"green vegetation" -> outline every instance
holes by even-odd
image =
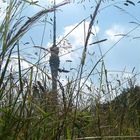
[[[57,81],[57,91],[51,90],[50,85],[52,80],[51,76],[44,67],[39,66],[43,56],[39,56],[38,60],[36,63],[26,60],[21,57],[20,42],[22,38],[33,25],[40,19],[47,14],[54,12],[55,8],[44,9],[29,18],[25,18],[22,12],[27,5],[37,5],[38,7],[37,1],[33,2],[26,1],[10,0],[10,3],[6,10],[6,16],[0,24],[0,99],[0,140],[70,140],[75,139],[79,140],[90,139],[111,139],[136,140],[140,139],[140,87],[135,84],[134,79],[136,78],[137,74],[127,79],[115,79],[115,88],[112,88],[113,86],[108,77],[108,72],[105,66],[104,58],[108,51],[100,57],[100,59],[93,65],[91,70],[85,78],[84,71],[86,67],[85,63],[87,55],[87,50],[89,39],[92,34],[92,27],[96,19],[101,4],[107,1],[98,1],[93,12],[90,17],[88,32],[85,38],[85,44],[83,48],[83,52],[81,57],[81,61],[77,69],[75,78],[72,76],[67,78],[64,86],[58,79],[53,79]],[[9,66],[12,60],[12,56],[16,51],[18,66],[17,72],[8,69]],[[99,77],[99,85],[96,89],[93,82],[86,83],[95,76],[96,68],[100,66],[100,72],[96,73]],[[26,69],[22,69],[21,64],[23,60],[29,63],[30,67]],[[103,39],[90,44],[92,45],[102,43],[108,39]],[[130,4],[134,5],[132,1],[127,1],[124,3],[127,7]],[[61,72],[70,72],[65,70],[61,70]],[[83,99],[83,95],[86,95],[86,99]],[[39,79],[38,72],[41,75]],[[49,52],[49,50],[44,50]],[[57,6],[61,7],[62,5]],[[41,45],[40,49],[42,49]]]

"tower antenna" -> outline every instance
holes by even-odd
[[[57,79],[58,75],[59,63],[60,63],[59,58],[59,47],[56,46],[56,11],[55,7],[56,5],[55,0],[54,1],[54,15],[53,19],[54,17],[53,22],[53,45],[50,49],[51,53],[50,60],[49,59],[50,64],[52,79],[52,90],[55,94],[57,90]]]

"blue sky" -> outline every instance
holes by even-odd
[[[96,35],[89,39],[89,43],[95,42],[95,41],[103,39],[108,39],[107,41],[100,44],[101,49],[103,54],[111,48],[122,36],[114,36],[120,34],[125,34],[134,28],[136,25],[129,22],[140,22],[140,15],[139,13],[140,5],[137,0],[133,0],[136,5],[134,6],[130,4],[127,6],[124,5],[124,1],[120,1],[111,1],[102,3],[95,23],[93,28],[93,31]],[[125,67],[127,71],[132,71],[133,68],[136,67],[136,72],[140,72],[140,54],[139,56],[140,48],[140,39],[132,39],[139,36],[140,28],[138,28],[130,34],[124,38],[117,44],[114,47],[104,58],[105,64],[107,69],[111,71],[112,70],[122,71]],[[74,2],[71,0],[70,3],[61,7],[57,11],[57,32],[58,40],[64,36],[82,20],[87,17],[88,17],[93,13],[95,6],[95,1],[84,0],[86,1],[78,4],[78,0]],[[71,67],[77,67],[79,63],[82,52],[83,44],[83,39],[84,37],[83,32],[84,22],[78,28],[67,37],[68,42],[65,43],[71,43],[71,47],[67,48],[61,48],[61,55],[68,52],[72,52],[67,55],[61,58],[61,67],[65,67],[68,69]],[[26,54],[31,56],[36,57],[34,53],[39,51],[38,49],[32,48],[31,36],[35,44],[40,46],[44,27],[44,25],[38,22],[22,39],[23,43],[30,42],[30,44],[24,45],[21,43],[22,47],[21,49],[26,49],[22,52],[23,58],[29,59]],[[92,66],[91,58],[94,64],[100,57],[99,48],[99,44],[97,45],[88,46],[88,52],[96,54],[93,56],[88,56],[86,61],[87,65],[86,68],[90,70]],[[47,48],[51,47],[52,37],[52,25],[46,24],[44,39],[43,44],[42,42],[42,47]],[[33,5],[29,6],[23,11],[23,15],[30,16],[42,9],[38,7]],[[39,4],[46,8],[53,4],[49,1],[45,0],[39,0]],[[90,18],[88,18],[85,23],[87,30]],[[66,59],[71,59],[73,62],[70,64],[65,62]],[[52,14],[48,14],[47,19],[48,21],[52,21],[49,19],[52,18]],[[63,0],[56,0],[56,4],[63,2]],[[120,9],[115,7],[114,5],[124,9],[126,11],[121,11]],[[77,51],[71,51],[78,48],[82,48]],[[49,56],[48,56],[43,60],[48,60]],[[97,32],[95,33],[94,26]],[[34,62],[37,60],[31,60]],[[44,52],[41,53],[44,54]]]

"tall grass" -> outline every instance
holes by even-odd
[[[39,60],[35,63],[27,61],[30,65],[30,67],[24,70],[21,68],[22,58],[20,48],[20,41],[30,28],[42,17],[52,12],[57,8],[67,3],[67,2],[49,9],[44,9],[31,17],[32,18],[27,19],[22,16],[22,11],[27,5],[26,1],[11,0],[6,10],[6,15],[0,26],[0,39],[1,44],[0,59],[0,140],[45,140],[88,139],[139,139],[140,131],[140,117],[139,105],[140,101],[139,97],[140,91],[139,87],[135,85],[133,81],[138,74],[134,74],[133,78],[127,79],[116,79],[113,81],[117,84],[114,86],[110,81],[109,76],[109,72],[106,68],[104,60],[105,55],[115,46],[115,44],[103,55],[99,45],[100,53],[100,58],[91,68],[87,76],[84,75],[84,68],[86,68],[85,62],[88,54],[87,52],[87,48],[89,44],[89,39],[92,33],[92,28],[100,10],[100,6],[104,1],[99,0],[96,4],[95,9],[91,15],[87,35],[85,31],[85,42],[81,59],[80,64],[76,72],[76,77],[67,77],[65,85],[57,78],[58,88],[56,94],[57,94],[58,102],[56,106],[55,98],[50,86],[52,79],[48,72],[46,70],[44,65],[43,68],[39,65],[43,57],[39,56]],[[17,54],[18,69],[16,73],[11,68],[9,71],[9,67],[11,60],[11,56],[15,50]],[[95,86],[91,79],[96,76],[99,76],[99,87]],[[64,39],[82,23],[87,19],[84,19],[62,39]],[[103,39],[92,43],[91,45],[98,44],[107,40]],[[123,84],[127,83],[127,89],[123,89]],[[134,30],[140,26],[138,26],[126,34],[130,34]],[[41,49],[45,49],[41,46],[35,46]],[[38,73],[42,73],[39,78]],[[116,98],[112,97],[116,93]],[[42,37],[42,41],[44,37],[43,33]],[[107,97],[107,101],[103,101]],[[116,44],[122,40],[120,39]],[[85,94],[86,99],[83,98]],[[100,68],[99,72],[97,68]],[[50,53],[48,48],[48,53]]]

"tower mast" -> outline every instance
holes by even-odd
[[[51,53],[50,59],[49,63],[50,62],[51,73],[52,77],[52,90],[53,92],[55,91],[56,93],[57,89],[57,79],[58,75],[59,61],[60,63],[59,58],[59,49],[56,45],[56,10],[55,8],[54,10],[54,15],[53,19],[54,17],[53,22],[53,45],[50,49]],[[55,7],[55,3],[56,4],[55,0],[54,1],[54,9]]]

